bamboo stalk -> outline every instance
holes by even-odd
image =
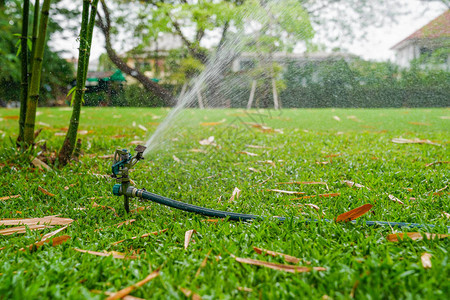
[[[29,91],[27,101],[27,107],[24,131],[24,142],[28,145],[33,144],[34,138],[34,131],[36,114],[36,110],[39,98],[40,81],[41,77],[43,56],[44,52],[46,37],[47,27],[49,16],[49,11],[51,0],[44,0],[41,11],[41,18],[39,26],[39,34],[36,43],[36,48],[33,60],[32,77],[30,83]]]
[[[90,0],[83,0],[83,5],[81,26],[80,33],[80,43],[78,60],[78,64],[76,84],[75,95],[73,103],[73,109],[68,130],[58,156],[60,165],[63,166],[67,164],[75,147],[82,103],[84,96],[87,67],[88,62],[86,61],[88,49],[91,50],[88,41],[89,28],[88,30],[89,17]],[[93,17],[95,20],[95,15]]]
[[[20,105],[19,130],[19,135],[17,139],[17,143],[23,141],[24,132],[24,128],[26,113],[26,108],[28,92],[28,34],[29,12],[29,8],[30,0],[24,0],[23,6],[22,17],[21,47],[21,54],[20,52],[21,60],[21,82]]]
[[[36,43],[38,35],[39,20],[39,16],[40,0],[36,0],[34,5],[33,24],[31,42],[32,40],[31,57],[29,72],[33,69],[34,57],[36,50]],[[29,83],[31,80],[32,74],[30,73],[28,77]]]
[[[84,82],[86,81],[89,63],[91,50],[93,34],[93,32],[95,24],[95,19],[96,17],[98,4],[99,0],[93,0],[91,6],[90,16],[89,18],[88,29],[87,38],[88,46],[85,60],[86,60],[85,64],[84,77]]]

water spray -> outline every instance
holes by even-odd
[[[129,198],[138,198],[157,203],[187,212],[199,214],[210,217],[227,219],[235,221],[245,221],[271,219],[283,222],[289,218],[276,216],[269,217],[250,214],[238,213],[211,209],[182,202],[149,192],[145,188],[139,189],[131,185],[131,180],[129,177],[129,170],[140,161],[144,159],[143,154],[146,149],[146,146],[138,145],[135,149],[136,154],[133,157],[127,149],[116,150],[112,166],[112,177],[117,179],[118,183],[113,186],[113,194],[117,196],[124,196],[124,208],[129,214]],[[364,223],[369,226],[380,226],[418,228],[435,227],[434,225],[413,223],[378,221],[365,221]],[[331,222],[334,220],[322,219],[320,220],[305,220],[306,223],[322,221]],[[449,233],[450,231],[450,226],[446,226]],[[353,224],[357,221],[351,221]]]

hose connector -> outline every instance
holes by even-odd
[[[117,196],[121,196],[122,195],[121,192],[121,184],[114,184],[113,189],[113,194]]]

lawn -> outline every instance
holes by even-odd
[[[131,201],[132,212],[126,215],[122,199],[112,195],[113,179],[103,175],[110,174],[111,159],[107,156],[122,148],[133,149],[139,141],[145,142],[168,113],[168,109],[124,108],[83,108],[79,134],[83,144],[81,160],[62,169],[40,170],[27,162],[27,156],[18,154],[13,144],[18,132],[17,110],[0,110],[0,199],[0,218],[34,218],[54,215],[75,220],[56,236],[71,236],[66,242],[53,247],[49,244],[20,251],[61,226],[0,236],[0,299],[33,299],[48,298],[99,299],[137,283],[159,268],[159,275],[129,294],[141,298],[185,298],[220,299],[239,298],[382,299],[447,298],[450,292],[449,239],[388,241],[388,234],[407,231],[446,234],[450,225],[449,166],[450,109],[314,109],[271,111],[217,110],[186,110],[162,138],[157,140],[159,147],[138,164],[131,173],[135,186],[177,200],[216,209],[269,216],[286,216],[288,221],[281,223],[269,218],[252,222],[238,222],[211,219],[135,199]],[[61,145],[71,112],[66,108],[39,108],[36,127],[44,129],[36,140],[50,151],[57,151]],[[372,209],[353,223],[305,222],[310,219],[334,219],[339,215],[365,204],[373,204]],[[413,228],[369,227],[364,221],[384,221],[432,224],[436,227]],[[294,273],[246,263],[241,258],[288,265],[287,270],[307,271]],[[299,258],[294,263],[279,255],[258,254],[254,246]],[[393,143],[397,138],[426,141],[426,143]],[[422,262],[423,253],[431,254],[431,267]],[[115,254],[108,256],[98,256],[75,249]],[[187,246],[186,233],[195,229]],[[363,185],[350,187],[344,180]],[[231,199],[236,187],[241,192]],[[289,194],[270,190],[297,192]],[[118,227],[125,220],[135,220]],[[12,227],[0,225],[0,230]],[[21,195],[15,198],[2,197]]]

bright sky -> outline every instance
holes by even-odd
[[[409,15],[398,17],[397,23],[392,26],[377,28],[370,31],[368,35],[367,40],[361,43],[354,43],[352,50],[353,53],[366,59],[383,60],[393,59],[395,57],[395,53],[390,48],[440,15],[448,9],[443,4],[435,2],[427,4],[428,8],[423,14],[423,4],[421,4],[416,0],[411,0],[409,6],[412,11],[416,11]],[[418,8],[422,6],[422,10]]]
[[[352,53],[362,57],[366,59],[382,61],[394,59],[394,53],[390,48],[394,45],[408,36],[447,10],[446,6],[437,1],[429,3],[425,3],[419,0],[409,0],[405,2],[405,11],[411,11],[411,14],[397,17],[397,23],[389,26],[378,28],[369,28],[366,40],[360,41],[356,41],[351,44],[339,45],[347,49]],[[76,57],[78,54],[78,42],[75,37],[71,37],[68,42],[57,39],[51,43],[53,49],[68,51],[64,57]],[[95,64],[95,62],[101,54],[105,52],[104,45],[104,40],[97,28],[91,52],[91,62]],[[328,46],[327,41],[319,41]],[[427,8],[424,13],[425,6]]]

